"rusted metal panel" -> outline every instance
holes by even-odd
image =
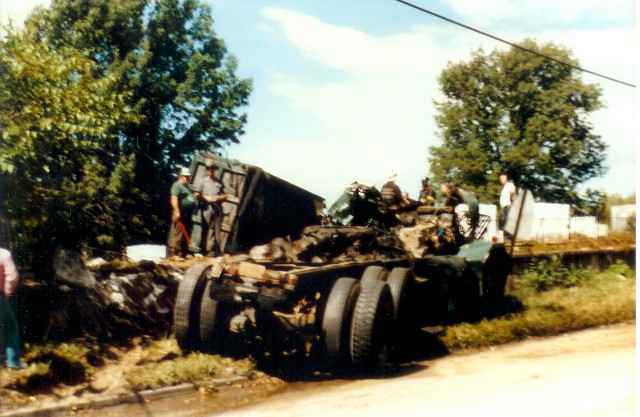
[[[229,198],[222,203],[223,216],[221,226],[222,232],[220,247],[224,252],[235,253],[248,250],[253,246],[265,243],[278,236],[295,238],[305,226],[319,224],[325,199],[317,195],[279,178],[265,171],[259,167],[209,154],[199,154],[194,157],[191,166],[190,188],[195,189],[205,175],[205,162],[207,158],[215,158],[217,168],[215,176],[224,186],[225,193],[229,194]],[[194,225],[191,235],[191,251],[199,252],[202,246],[202,223],[200,209],[193,216]]]

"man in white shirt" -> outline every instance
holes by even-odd
[[[501,229],[505,230],[504,229],[512,202],[515,197],[516,192],[516,188],[513,182],[511,181],[506,173],[502,173],[500,176],[500,182],[503,187],[501,191],[499,203],[501,208],[503,212],[503,219],[501,225]],[[504,236],[509,239],[513,238],[508,232],[504,231]]]

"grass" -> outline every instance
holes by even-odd
[[[147,389],[155,389],[166,386],[170,386],[188,382],[208,391],[215,391],[214,380],[227,376],[249,376],[255,370],[255,365],[251,359],[235,360],[217,355],[210,355],[193,352],[185,356],[176,355],[169,355],[161,360],[142,361],[125,373],[125,378],[134,391],[139,391]],[[180,352],[174,340],[167,339],[161,342],[170,352],[175,353]]]
[[[4,402],[3,397],[17,405],[25,405],[40,395],[52,395],[58,397],[65,397],[64,388],[74,386],[82,390],[102,378],[108,386],[113,384],[126,386],[128,390],[136,392],[187,383],[192,383],[204,392],[215,391],[214,380],[229,376],[251,376],[256,367],[251,359],[236,360],[216,355],[209,355],[197,353],[182,355],[178,346],[173,338],[154,340],[147,338],[137,338],[125,344],[116,346],[98,345],[91,339],[82,339],[69,343],[47,344],[39,346],[31,345],[25,346],[25,358],[29,364],[29,368],[18,370],[0,369],[0,406]]]
[[[491,319],[485,319],[477,323],[464,323],[448,327],[442,340],[449,350],[456,350],[487,347],[521,340],[534,336],[549,336],[604,325],[635,320],[636,306],[635,274],[626,264],[619,262],[614,264],[605,271],[586,269],[559,268],[554,258],[535,266],[515,280],[515,288],[507,294],[509,299],[519,301],[523,308],[511,313]]]

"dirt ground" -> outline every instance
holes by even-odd
[[[489,349],[470,351],[408,363],[389,375],[356,379],[316,378],[286,384],[262,379],[228,386],[210,394],[194,393],[168,398],[95,410],[73,410],[73,416],[128,417],[134,415],[158,417],[186,417],[222,415],[267,417],[344,415],[369,417],[394,415],[413,416],[435,415],[462,416],[472,415],[573,417],[578,416],[607,417],[630,417],[635,415],[636,384],[635,377],[635,322],[608,326],[546,338],[535,338]]]
[[[171,356],[172,352],[155,352],[151,354],[143,338],[133,338],[125,344],[109,346],[100,351],[99,358],[95,354],[92,359],[95,363],[93,375],[88,378],[79,378],[75,383],[69,375],[63,376],[55,371],[47,373],[47,378],[33,377],[35,365],[23,370],[12,370],[0,367],[0,415],[5,412],[28,407],[50,407],[82,401],[92,401],[126,395],[134,392],[126,377],[126,371],[135,366],[149,360],[150,356],[167,354]],[[260,386],[268,392],[281,386],[284,382],[259,371],[252,371],[248,380],[242,383],[245,387]],[[230,361],[224,368],[224,375],[219,375],[221,380],[246,374],[246,365]]]
[[[607,417],[631,417],[636,415],[635,323],[627,323],[545,338],[536,338],[490,349],[453,355],[412,364],[405,373],[388,378],[360,379],[341,385],[312,390],[288,392],[252,406],[232,410],[223,414],[238,417],[268,417],[346,415],[357,417],[401,415],[406,417],[427,415],[466,416],[472,415],[573,417],[578,416]],[[151,413],[158,417],[163,414]]]

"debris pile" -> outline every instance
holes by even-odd
[[[181,262],[172,262],[168,260],[111,261],[94,262],[88,267],[77,253],[60,249],[54,258],[54,279],[31,286],[21,301],[22,309],[21,319],[27,341],[61,340],[90,334],[100,340],[121,339],[144,334],[162,336],[171,333],[173,319],[173,307],[179,282],[187,268],[195,263],[207,262],[214,263],[217,259],[203,257]],[[386,229],[362,226],[309,226],[304,229],[299,240],[292,241],[279,237],[264,245],[253,247],[248,254],[228,256],[227,263],[250,261],[263,264],[283,263],[316,264],[393,259],[405,256],[425,256],[425,247],[432,248],[433,235],[438,233],[438,224],[422,223],[413,227]]]
[[[334,262],[375,260],[394,258],[406,251],[397,234],[392,232],[363,226],[309,226],[303,230],[301,238],[293,242],[280,238],[273,239],[270,243],[252,248],[248,255],[256,262],[301,263],[309,263],[318,264]]]
[[[178,284],[183,271],[175,265],[147,261],[133,262],[120,261],[104,262],[87,269],[77,253],[61,250],[55,256],[53,281],[30,283],[25,290],[21,302],[21,320],[27,340],[61,340],[86,335],[90,335],[102,340],[119,339],[143,334],[158,335],[168,334],[171,330],[173,306]]]

